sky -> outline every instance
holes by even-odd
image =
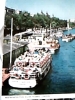
[[[42,10],[45,15],[47,11],[48,13],[52,18],[52,14],[53,15],[58,18],[61,19],[66,20],[71,19],[75,19],[75,0],[6,0],[6,4],[5,4],[7,7],[22,11],[27,11],[31,14],[33,15],[34,14],[41,13]]]

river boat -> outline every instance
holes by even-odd
[[[59,43],[58,39],[53,39],[52,37],[48,38],[44,38],[44,41],[40,35],[40,39],[38,35],[34,40],[33,36],[32,35],[30,39],[29,37],[29,44],[31,47],[31,49],[33,45],[33,48],[42,48],[43,47],[49,49],[50,53],[53,54],[54,54],[57,49],[59,49],[60,46]]]
[[[70,33],[69,35],[65,35],[62,37],[62,41],[68,42],[74,39],[74,35],[73,37]]]
[[[9,84],[11,87],[20,88],[33,88],[37,85],[38,85],[41,80],[44,79],[44,78],[48,73],[51,67],[51,64],[52,58],[49,52],[44,48],[40,49],[34,50],[34,52],[31,52],[27,50],[24,54],[25,55],[22,55],[17,58],[16,59],[13,66],[11,68],[10,73]]]
[[[56,39],[48,38],[50,39],[46,39],[46,44],[47,44],[51,47],[49,48],[51,52],[51,54],[54,54],[57,49],[59,49],[60,45],[59,46],[59,41]]]
[[[55,36],[59,38],[63,36],[63,31],[62,30],[58,30],[55,34]]]

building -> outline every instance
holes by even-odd
[[[16,10],[11,8],[5,7],[5,14],[15,14],[13,13],[18,14],[22,13],[22,11]]]
[[[70,22],[74,22],[75,24],[75,19],[70,19]]]

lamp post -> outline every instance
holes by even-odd
[[[51,34],[51,21],[50,23],[50,36]]]
[[[40,30],[42,34],[42,25],[40,29]]]
[[[10,51],[10,64],[9,69],[11,69],[12,63],[12,40],[13,28],[13,18],[11,18],[11,38]]]
[[[51,36],[51,31],[52,27],[51,29],[53,20],[54,15],[53,14],[50,22],[50,34]]]
[[[43,37],[42,26],[41,27],[41,28],[42,40],[43,42]]]

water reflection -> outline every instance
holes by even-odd
[[[8,91],[8,95],[31,95],[35,94],[35,91],[31,90],[21,89],[11,89]]]

